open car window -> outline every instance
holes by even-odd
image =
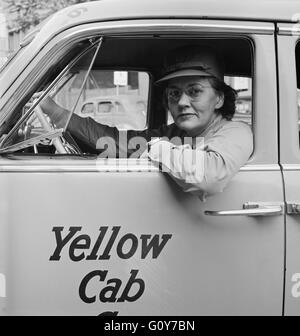
[[[168,113],[164,98],[164,88],[155,84],[156,79],[160,78],[163,65],[164,56],[173,49],[187,44],[212,45],[225,60],[225,82],[237,90],[236,111],[233,120],[243,121],[252,125],[252,100],[253,64],[251,44],[247,38],[215,37],[203,39],[199,38],[164,37],[160,38],[131,36],[127,37],[105,36],[105,38],[96,37],[82,40],[72,46],[71,56],[68,49],[62,57],[58,57],[51,69],[46,71],[39,83],[35,87],[35,92],[28,92],[27,97],[11,114],[10,118],[3,127],[5,133],[0,140],[0,153],[27,154],[33,155],[46,154],[53,155],[57,154],[100,155],[102,148],[97,147],[96,141],[89,141],[97,123],[116,128],[121,131],[133,131],[156,130],[174,122]],[[49,117],[49,113],[43,108],[43,104],[50,98],[55,105],[52,112],[59,108],[64,117],[60,119]],[[70,124],[77,118],[80,122],[75,133]],[[103,132],[94,132],[95,136],[105,137]],[[115,131],[110,129],[108,137]]]

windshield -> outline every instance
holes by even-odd
[[[100,39],[87,49],[80,53],[72,62],[68,64],[60,74],[42,90],[33,94],[22,110],[22,116],[17,123],[9,133],[2,141],[0,145],[0,152],[9,152],[32,146],[39,144],[49,145],[54,137],[61,134],[66,129],[71,115],[75,110],[79,102],[80,97],[88,81],[89,75],[95,59],[101,45],[102,39]],[[64,110],[63,119],[53,118],[45,103],[51,101],[54,109],[50,112],[55,112],[56,106],[60,106]],[[66,91],[70,92],[66,96]]]

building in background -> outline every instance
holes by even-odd
[[[31,15],[27,15],[22,9],[12,9],[7,1],[3,0],[0,0],[0,15],[3,15],[3,21],[5,22],[2,29],[5,30],[5,41],[6,55],[10,55],[20,47],[20,43],[23,39],[35,26],[34,20],[31,17]],[[42,21],[47,14],[42,8],[39,12],[39,17]],[[20,8],[22,7],[21,5],[22,1],[20,3]],[[32,24],[31,25],[30,20],[32,20]],[[0,18],[0,22],[2,21]]]
[[[3,6],[3,2],[4,1],[0,0],[0,67],[4,64],[7,59],[9,52],[8,40],[8,36],[7,21],[6,16],[4,12]]]

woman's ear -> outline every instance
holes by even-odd
[[[217,104],[216,103],[215,109],[219,109],[223,106],[224,102],[224,93],[222,93],[218,95],[218,99]]]

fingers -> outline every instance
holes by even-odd
[[[36,100],[39,99],[44,92],[45,91],[41,91],[39,92],[35,92],[30,99],[25,105],[25,108],[30,109]]]
[[[32,97],[32,99],[36,99],[40,98],[40,97],[44,92],[45,91],[41,91],[39,92],[35,92]]]

